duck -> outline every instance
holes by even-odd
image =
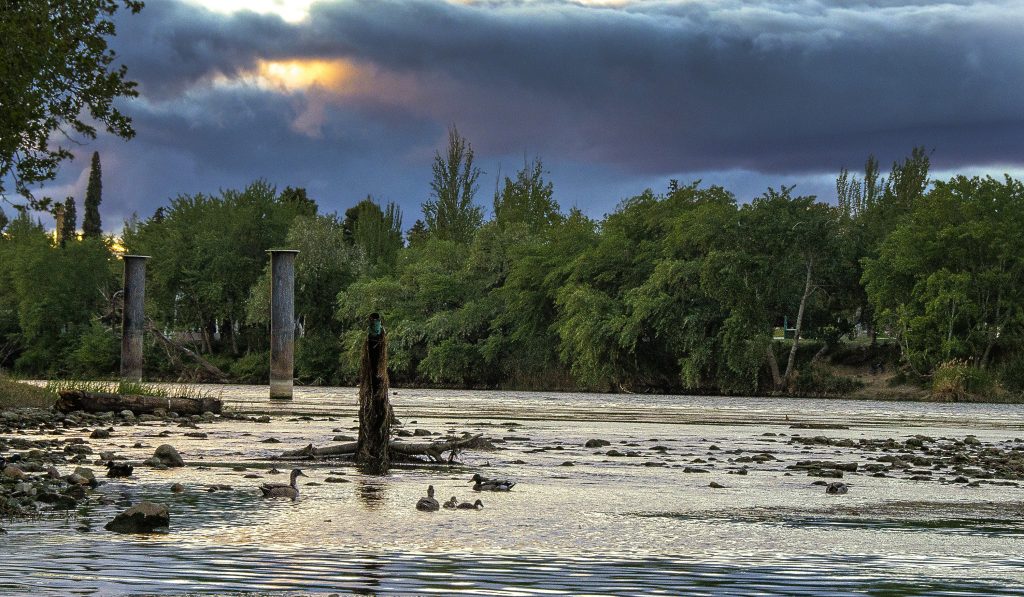
[[[298,497],[299,491],[296,484],[296,480],[298,476],[309,477],[299,469],[292,469],[290,476],[290,484],[270,483],[266,483],[259,487],[265,497],[288,497],[294,499]]]
[[[456,496],[452,496],[449,500],[445,502],[442,506],[447,509],[453,509],[458,507],[458,501]]]
[[[416,505],[416,509],[421,511],[430,512],[438,511],[440,506],[438,502],[434,497],[434,489],[432,485],[429,485],[427,492],[427,497],[423,497],[419,499]]]
[[[506,480],[495,480],[484,478],[478,472],[471,479],[475,484],[472,490],[479,491],[509,491],[517,483]]]
[[[107,470],[107,477],[116,478],[130,477],[133,473],[134,468],[133,465],[123,462],[116,462],[112,460],[106,463]]]
[[[456,508],[466,510],[470,509],[477,510],[483,508],[483,504],[481,500],[477,499],[474,503],[465,502],[457,504]]]

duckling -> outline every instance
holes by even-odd
[[[456,496],[452,496],[449,500],[445,502],[442,506],[447,509],[453,509],[458,507],[458,501]]]
[[[484,478],[478,473],[471,479],[475,484],[473,488],[476,491],[509,491],[517,483],[506,480],[495,480]]]
[[[290,476],[290,484],[270,483],[266,483],[259,487],[265,497],[288,497],[294,499],[298,497],[299,491],[296,484],[296,480],[298,476],[309,477],[298,469],[292,469]]]
[[[106,463],[107,470],[107,477],[114,478],[130,477],[133,473],[134,468],[133,465],[123,462],[116,462],[112,460]]]
[[[477,499],[474,503],[471,504],[467,502],[460,503],[456,506],[458,509],[462,509],[466,510],[470,509],[477,510],[483,508],[483,504],[481,500]]]
[[[432,485],[428,486],[427,497],[420,498],[416,505],[416,509],[421,511],[430,512],[438,511],[440,506],[438,502],[434,497],[434,489]]]

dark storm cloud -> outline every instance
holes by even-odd
[[[1024,5],[1014,0],[981,3],[791,0],[754,4],[740,1],[628,2],[612,8],[553,1],[449,3],[438,0],[353,0],[317,3],[305,21],[292,24],[272,15],[215,13],[177,0],[154,0],[138,15],[120,15],[114,47],[140,87],[142,98],[125,104],[140,134],[128,144],[102,136],[50,186],[53,195],[83,194],[91,149],[99,149],[104,158],[104,209],[108,228],[135,210],[144,216],[174,195],[239,187],[261,176],[278,185],[305,186],[328,210],[343,209],[368,193],[401,203],[409,226],[429,191],[430,159],[453,121],[476,147],[486,190],[499,172],[507,174],[522,165],[524,156],[541,155],[550,169],[560,201],[600,216],[623,197],[674,177],[734,185],[742,200],[769,185],[800,183],[799,190],[828,196],[831,176],[842,166],[857,167],[870,152],[889,162],[920,143],[936,150],[932,160],[939,168],[1018,168],[1024,164],[1024,116],[1019,99],[1024,83],[1024,56],[1019,43],[1024,24]],[[239,76],[254,71],[261,60],[305,59],[343,59],[366,69],[358,93],[268,88]]]
[[[187,89],[201,78],[253,68],[256,58],[343,57],[416,78],[423,90],[422,107],[439,121],[458,121],[483,149],[497,153],[523,149],[608,164],[626,171],[652,173],[737,167],[769,172],[812,171],[860,160],[869,152],[899,153],[918,143],[937,148],[936,160],[947,164],[1019,161],[1024,144],[1024,114],[1019,107],[1019,90],[1024,88],[1024,54],[1019,49],[1019,32],[1024,26],[1024,10],[1018,2],[944,4],[881,2],[670,3],[646,2],[601,9],[560,2],[450,4],[437,1],[357,0],[314,4],[309,21],[290,25],[276,17],[241,13],[229,17],[175,2],[154,3],[122,24],[122,54],[148,95],[158,98]]]

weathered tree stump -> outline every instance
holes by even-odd
[[[375,313],[370,316],[369,330],[363,345],[360,368],[359,413],[359,432],[355,460],[367,474],[385,474],[390,466],[389,442],[393,414],[389,399],[389,379],[387,369],[387,334],[383,326],[379,315]]]

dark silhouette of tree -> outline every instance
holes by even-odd
[[[102,177],[99,153],[94,151],[92,158],[90,174],[84,204],[84,211],[82,228],[83,232],[83,238],[99,238],[102,234],[102,225],[99,207],[102,200]]]
[[[126,79],[127,67],[111,67],[117,55],[108,48],[108,39],[116,34],[114,17],[121,5],[135,14],[143,7],[143,1],[133,0],[22,0],[4,3],[0,13],[0,33],[4,57],[0,62],[0,174],[0,199],[10,201],[3,181],[13,180],[13,191],[22,197],[29,208],[45,209],[50,199],[33,197],[31,186],[54,178],[60,163],[73,157],[58,139],[50,139],[57,131],[67,140],[78,141],[73,137],[95,139],[97,124],[124,140],[134,136],[131,120],[115,107],[117,98],[137,96],[135,83]]]
[[[64,205],[64,212],[63,227],[61,233],[62,244],[70,240],[75,240],[77,233],[77,214],[76,203],[73,197],[68,196],[65,200]]]

